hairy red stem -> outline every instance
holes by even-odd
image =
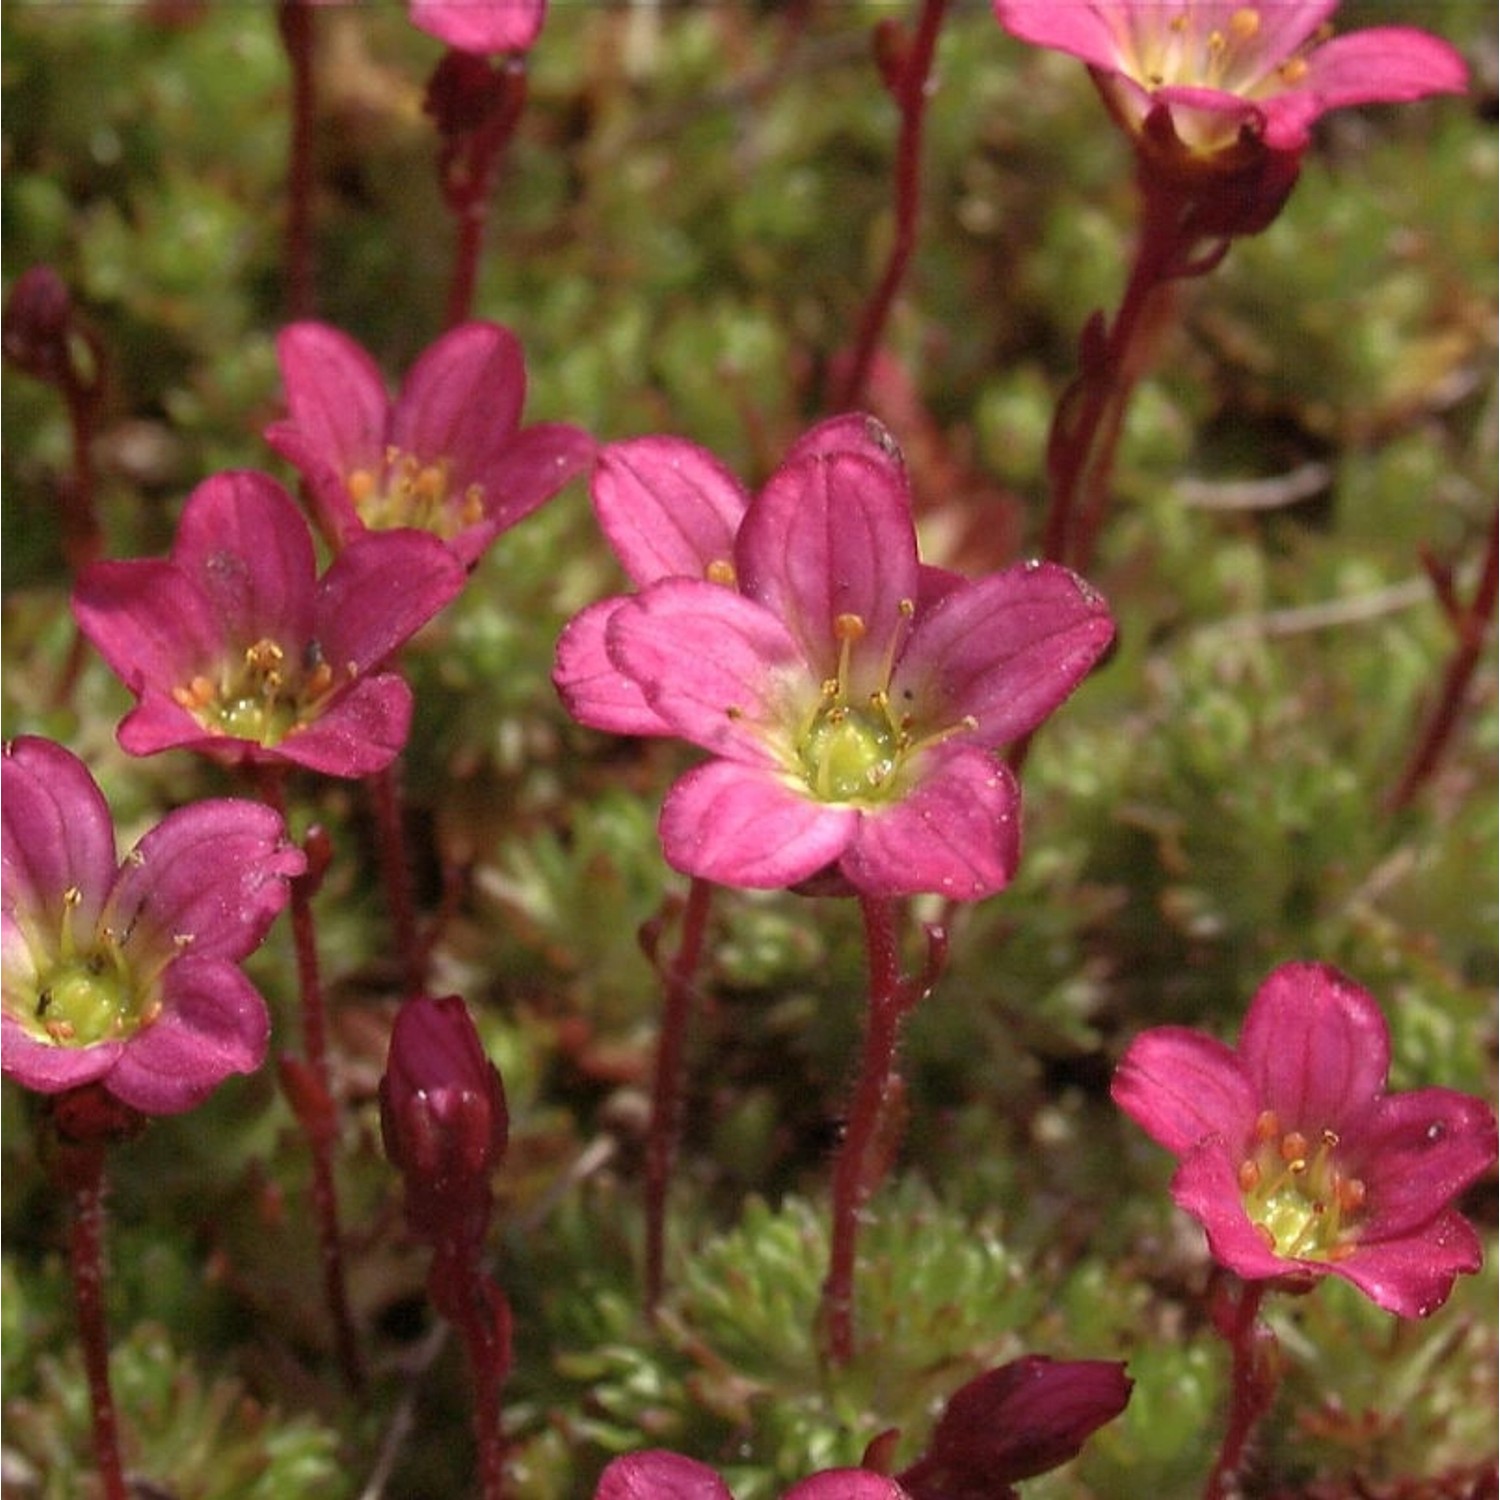
[[[657,1044],[645,1161],[645,1202],[646,1236],[644,1295],[647,1314],[654,1317],[665,1289],[665,1224],[668,1192],[681,1132],[683,1066],[686,1034],[691,1016],[695,977],[701,961],[714,889],[711,883],[695,877],[689,886],[677,952],[663,976],[664,1004]]]
[[[916,34],[904,58],[895,93],[901,119],[895,166],[895,231],[885,271],[865,311],[846,378],[837,390],[835,405],[840,410],[854,409],[862,402],[876,353],[898,292],[916,249],[920,200],[923,131],[932,65],[947,0],[923,0]]]
[[[1233,1363],[1229,1418],[1219,1454],[1204,1490],[1205,1500],[1227,1500],[1238,1492],[1235,1483],[1255,1428],[1270,1408],[1279,1379],[1274,1335],[1257,1320],[1267,1283],[1257,1281],[1244,1283],[1227,1327],[1222,1330],[1230,1345]]]
[[[1423,732],[1395,788],[1387,797],[1387,811],[1396,812],[1409,804],[1431,775],[1456,726],[1481,657],[1486,633],[1495,616],[1500,578],[1500,516],[1492,515],[1487,537],[1485,559],[1471,602],[1457,611],[1454,620],[1459,639],[1445,671],[1439,695]]]
[[[427,949],[418,932],[404,826],[398,762],[366,778],[376,824],[376,843],[399,964],[409,994],[420,994],[426,989]]]

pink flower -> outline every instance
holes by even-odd
[[[379,1086],[381,1129],[387,1156],[405,1178],[407,1218],[414,1232],[430,1241],[473,1251],[483,1242],[492,1204],[490,1175],[503,1158],[508,1134],[508,1113],[500,1075],[488,1060],[463,1000],[455,995],[437,999],[419,995],[403,1003],[392,1031],[386,1071]]]
[[[822,437],[796,450],[744,512],[730,555],[713,557],[705,577],[670,576],[600,607],[560,644],[557,680],[565,701],[585,722],[604,723],[610,713],[637,733],[672,733],[715,754],[672,787],[661,818],[666,859],[681,871],[719,883],[758,889],[795,885],[833,865],[859,891],[891,895],[930,891],[973,900],[1008,884],[1019,853],[1019,790],[993,749],[1030,731],[1072,691],[1107,645],[1114,631],[1106,605],[1083,581],[1059,566],[1027,563],[973,583],[919,564],[906,479],[888,439],[861,447],[825,443]],[[692,560],[712,526],[683,530],[683,552]],[[615,678],[627,679],[649,713],[629,709]]]
[[[546,0],[409,0],[410,21],[418,28],[457,50],[478,54],[527,51],[535,42],[545,20]]]
[[[557,422],[519,427],[527,384],[520,345],[510,330],[493,323],[468,322],[444,335],[416,361],[397,400],[390,401],[379,369],[366,351],[341,331],[321,323],[303,321],[282,329],[277,344],[290,418],[268,428],[265,440],[301,472],[317,524],[336,549],[370,529],[410,527],[431,532],[450,545],[463,562],[471,566],[498,535],[528,515],[589,464],[594,443],[582,430]],[[503,6],[448,7],[433,10],[506,10]]]
[[[319,579],[312,536],[296,505],[273,480],[249,471],[214,475],[189,495],[169,558],[96,563],[81,574],[72,601],[82,631],[139,701],[118,729],[121,745],[141,756],[177,746],[206,750],[234,761],[290,762],[338,776],[364,776],[389,765],[404,744],[412,712],[411,692],[399,675],[381,664],[462,589],[466,574],[456,558],[436,539],[413,531],[366,535],[346,547]]]
[[[264,805],[236,800],[206,800],[170,812],[117,864],[111,811],[85,766],[67,750],[43,738],[23,737],[5,747],[3,767],[3,1069],[7,1077],[48,1095],[96,1083],[131,1108],[150,1114],[176,1114],[201,1102],[229,1073],[252,1073],[263,1061],[269,1027],[265,1004],[237,965],[256,948],[289,896],[288,881],[304,870],[304,855],[287,842],[281,819]]]
[[[1454,48],[1427,33],[1406,27],[1378,27],[1330,39],[1327,24],[1337,0],[1264,0],[1261,4],[1216,0],[1095,0],[1091,3],[1060,3],[1056,0],[992,0],[1000,24],[1021,40],[1070,53],[1089,65],[1110,109],[1127,129],[1139,136],[1153,110],[1165,108],[1177,139],[1193,153],[1235,152],[1251,139],[1276,152],[1301,153],[1315,119],[1334,108],[1370,103],[1411,101],[1434,93],[1462,93],[1468,72]]]
[[[722,1478],[706,1464],[665,1450],[646,1450],[614,1459],[602,1474],[592,1500],[734,1500]],[[782,1500],[906,1500],[906,1492],[893,1480],[864,1469],[844,1468],[820,1472],[797,1483],[783,1494]]]
[[[1450,1202],[1495,1163],[1496,1119],[1482,1101],[1441,1087],[1386,1094],[1391,1038],[1372,997],[1331,967],[1291,962],[1272,972],[1251,1002],[1237,1050],[1186,1028],[1164,1027],[1143,1033],[1128,1047],[1113,1082],[1114,1101],[1149,1134],[1181,1159],[1171,1187],[1174,1200],[1204,1225],[1213,1257],[1245,1280],[1279,1278],[1304,1285],[1331,1273],[1349,1280],[1380,1306],[1401,1316],[1426,1316],[1444,1303],[1458,1274],[1477,1271],[1482,1261],[1479,1238]]]
[[[897,1477],[913,1500],[1008,1500],[1016,1494],[1013,1484],[1051,1470],[1075,1457],[1090,1434],[1125,1410],[1133,1385],[1116,1361],[1056,1361],[1041,1355],[1028,1355],[988,1371],[965,1384],[950,1397],[936,1425],[925,1455]]]

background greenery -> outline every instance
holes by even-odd
[[[1329,118],[1283,217],[1181,297],[1179,319],[1133,409],[1096,579],[1120,619],[1120,650],[1040,735],[1026,768],[1027,855],[1011,890],[955,918],[951,967],[906,1034],[907,1137],[864,1240],[860,1359],[836,1376],[818,1364],[810,1330],[824,1254],[826,1168],[859,1024],[863,977],[856,915],[840,902],[727,894],[719,900],[692,1047],[689,1128],[675,1193],[668,1316],[651,1332],[637,1312],[638,1174],[659,985],[635,931],[684,885],[661,865],[653,824],[660,793],[685,761],[674,746],[614,742],[568,723],[547,680],[561,622],[621,581],[577,484],[501,543],[409,658],[421,705],[406,770],[431,906],[445,865],[463,876],[436,955],[436,990],[463,992],[507,1081],[513,1128],[494,1249],[517,1315],[517,1367],[506,1391],[518,1497],[585,1496],[611,1453],[672,1445],[720,1465],[743,1500],[761,1500],[817,1464],[851,1461],[889,1425],[917,1452],[939,1399],[977,1369],[1024,1351],[1130,1360],[1133,1403],[1069,1469],[1027,1487],[1039,1497],[1191,1494],[1212,1461],[1227,1364],[1205,1321],[1202,1238],[1165,1197],[1171,1163],[1108,1103],[1112,1063],[1137,1030],[1170,1020],[1232,1036],[1260,978],[1292,957],[1336,962],[1381,998],[1395,1035],[1394,1083],[1495,1091],[1495,747],[1493,653],[1448,757],[1409,811],[1382,812],[1454,642],[1420,572],[1423,548],[1472,578],[1495,495],[1495,78],[1491,8],[1455,2],[1344,6],[1346,25],[1405,18],[1451,37],[1472,63],[1470,97]],[[885,258],[896,113],[870,61],[870,25],[903,9],[868,3],[607,5],[556,0],[531,63],[531,99],[497,191],[477,311],[515,327],[529,355],[529,417],[576,420],[605,440],[664,430],[700,441],[756,483],[811,420]],[[459,1494],[470,1464],[461,1362],[429,1336],[422,1254],[402,1239],[398,1187],[379,1150],[374,1094],[398,989],[359,791],[307,781],[296,818],[330,826],[340,855],[318,905],[336,1019],[353,1294],[378,1376],[363,1404],[340,1393],[317,1294],[300,1141],[267,1070],[114,1155],[110,1242],[116,1380],[130,1468],[179,1497],[359,1495],[403,1420],[388,1496]],[[183,495],[220,467],[283,469],[258,436],[277,412],[287,80],[272,4],[4,4],[4,275],[54,265],[108,351],[108,402],[96,445],[102,517],[117,555],[162,551]],[[928,558],[979,572],[1023,554],[1041,531],[1044,431],[1087,313],[1119,297],[1136,207],[1127,155],[1077,64],[1021,48],[972,3],[947,22],[928,124],[923,239],[871,401],[907,450]],[[1454,1494],[1494,1465],[1494,1259],[1428,1324],[1401,1325],[1338,1286],[1273,1308],[1289,1376],[1254,1459],[1253,1495]],[[440,49],[389,3],[319,9],[318,314],[361,338],[395,379],[440,329],[452,250],[421,88]],[[4,732],[52,735],[89,761],[130,839],[166,808],[227,785],[184,753],[131,763],[112,742],[126,695],[95,660],[62,706],[54,693],[72,639],[55,512],[69,429],[54,391],[9,373],[3,391]],[[60,1249],[65,1217],[34,1157],[31,1100],[3,1087],[5,1495],[88,1495],[87,1412]],[[295,999],[282,930],[251,965],[288,1035]],[[1315,466],[1309,495],[1271,510],[1244,509],[1236,485]],[[1494,1247],[1494,1182],[1464,1202]]]

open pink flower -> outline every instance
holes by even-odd
[[[546,0],[409,0],[410,21],[419,29],[439,39],[454,49],[476,54],[492,54],[527,51],[535,42],[545,20]]]
[[[246,471],[214,475],[189,495],[169,558],[99,562],[82,573],[72,603],[81,629],[139,701],[118,729],[121,745],[138,756],[178,746],[208,751],[232,761],[291,762],[338,776],[363,776],[388,766],[405,743],[412,710],[411,691],[397,672],[383,668],[386,659],[461,590],[467,575],[458,560],[435,538],[413,531],[368,534],[349,544],[319,578],[311,533],[296,505],[280,486],[263,475]]]
[[[687,440],[669,436],[648,436],[608,444],[600,450],[590,481],[590,495],[600,527],[632,583],[639,588],[672,577],[703,579],[729,587],[735,587],[734,540],[752,500],[748,491],[714,454]],[[605,646],[609,622],[627,598],[618,595],[586,608],[570,621],[559,640],[554,681],[574,718],[593,728],[625,735],[670,735],[673,729],[650,706],[636,681],[617,670]],[[900,479],[900,458],[883,426],[869,417],[857,415],[831,418],[810,429],[789,451],[787,463],[818,452],[851,451],[888,465]]]
[[[280,817],[262,804],[236,800],[205,800],[170,812],[117,864],[110,808],[85,766],[67,750],[47,740],[24,736],[4,747],[3,767],[3,1014],[3,1073],[26,1087],[50,1095],[97,1082],[131,1108],[150,1114],[174,1114],[198,1104],[230,1073],[252,1073],[262,1062],[270,1029],[265,1004],[237,965],[256,948],[289,896],[288,881],[304,869],[304,855],[288,843]]]
[[[1468,73],[1457,51],[1438,38],[1408,27],[1378,27],[1330,38],[1327,25],[1338,0],[1264,0],[1255,4],[1228,0],[1095,0],[1091,3],[1060,3],[1056,0],[992,0],[999,22],[1019,39],[1075,55],[1089,65],[1109,107],[1125,127],[1137,135],[1154,109],[1165,106],[1178,141],[1198,154],[1237,149],[1250,138],[1275,151],[1301,153],[1315,119],[1334,108],[1370,103],[1411,101],[1435,93],[1462,93]]]
[[[994,748],[1027,733],[1069,695],[1113,637],[1107,606],[1083,581],[1059,566],[1027,563],[973,583],[919,564],[906,478],[887,441],[877,457],[856,447],[815,445],[794,453],[749,506],[715,579],[672,576],[602,608],[603,647],[614,673],[633,682],[654,722],[641,715],[635,732],[674,734],[715,754],[673,786],[663,811],[660,830],[667,860],[683,872],[727,885],[766,889],[795,885],[833,865],[859,891],[891,895],[930,891],[969,900],[1000,890],[1010,880],[1019,852],[1019,793]],[[591,714],[604,694],[594,678],[564,670],[557,679],[566,702]]]
[[[555,422],[519,427],[527,384],[521,348],[514,334],[496,323],[468,322],[447,333],[421,354],[394,403],[389,397],[380,370],[365,349],[337,329],[318,322],[300,322],[285,327],[276,340],[290,417],[266,430],[266,441],[301,472],[317,523],[333,547],[339,548],[366,530],[413,526],[445,540],[465,564],[473,564],[495,537],[531,513],[592,461],[594,442],[577,427]],[[495,6],[432,8],[498,11]]]
[[[1112,1089],[1116,1104],[1181,1161],[1171,1187],[1174,1200],[1204,1225],[1213,1257],[1241,1277],[1307,1283],[1330,1273],[1352,1282],[1381,1307],[1403,1316],[1427,1316],[1446,1300],[1456,1275],[1479,1269],[1482,1251],[1474,1230],[1450,1203],[1496,1161],[1496,1119],[1482,1101],[1441,1087],[1386,1094],[1391,1038],[1373,998],[1332,967],[1292,962],[1273,971],[1251,1002],[1237,1049],[1186,1028],[1160,1027],[1135,1038],[1121,1061]]]

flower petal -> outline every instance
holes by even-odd
[[[1445,1210],[1416,1233],[1390,1240],[1360,1244],[1346,1259],[1328,1264],[1329,1270],[1351,1282],[1381,1307],[1402,1317],[1427,1317],[1447,1300],[1457,1275],[1478,1272],[1482,1263],[1482,1246],[1472,1226],[1457,1211]]]
[[[1182,1158],[1208,1141],[1219,1139],[1230,1153],[1243,1149],[1261,1107],[1235,1051],[1216,1039],[1184,1027],[1165,1026],[1144,1031],[1130,1043],[1115,1072],[1110,1092],[1116,1105],[1160,1145]]]
[[[1238,1186],[1236,1164],[1230,1152],[1217,1142],[1190,1154],[1173,1177],[1170,1193],[1175,1203],[1204,1227],[1213,1259],[1246,1280],[1261,1280],[1286,1276],[1321,1277],[1330,1267],[1325,1263],[1279,1256],[1246,1213]]]
[[[40,1041],[29,1034],[21,1023],[6,1012],[0,1015],[0,1071],[20,1085],[39,1093],[52,1094],[93,1082],[108,1075],[120,1056],[124,1043],[117,1041],[103,1042],[84,1047],[56,1045]]]
[[[231,963],[188,955],[172,964],[163,978],[162,1013],[127,1042],[105,1083],[109,1091],[128,1105],[150,1114],[177,1114],[198,1104],[231,1073],[253,1073],[264,1060],[270,1028],[265,1003],[247,978]]]
[[[950,724],[971,716],[977,726],[970,737],[987,747],[1008,743],[1033,729],[1077,687],[1114,637],[1114,626],[1107,604],[1086,582],[1065,568],[1045,563],[1019,565],[947,592],[929,612],[921,616],[894,673],[891,696],[908,707],[919,724]]]
[[[311,623],[316,561],[311,533],[296,504],[277,482],[254,471],[229,471],[204,480],[187,498],[169,558],[210,602],[219,623],[219,640],[227,648],[241,650],[264,637],[285,645],[305,641]]]
[[[595,457],[595,441],[582,429],[567,423],[542,423],[518,430],[499,452],[490,457],[471,477],[483,487],[486,518],[479,528],[487,533],[485,541],[510,528],[562,489],[568,481],[587,470]]]
[[[170,960],[179,951],[198,960],[238,961],[255,949],[290,896],[288,881],[306,868],[303,853],[288,843],[281,817],[266,805],[235,799],[208,799],[171,811],[139,841],[121,867],[100,920],[123,938],[123,949],[135,966]]]
[[[458,50],[480,55],[525,51],[533,45],[539,35],[545,16],[545,0],[410,0],[410,19],[416,27]]]
[[[907,1500],[907,1491],[893,1479],[863,1468],[841,1468],[822,1471],[799,1481],[783,1493],[782,1500]]]
[[[916,773],[921,779],[896,801],[863,809],[857,835],[841,862],[842,871],[853,884],[866,893],[894,896],[930,892],[958,900],[976,900],[1005,888],[1012,878],[1020,855],[1020,794],[1012,772],[987,752],[969,746],[940,747],[928,753]]]
[[[1088,4],[1060,3],[1056,0],[993,0],[994,12],[1001,26],[1018,39],[1031,44],[1066,52],[1093,66],[1114,71],[1121,66],[1121,39],[1118,22],[1114,17],[1122,7],[1106,3]]]
[[[845,614],[859,617],[865,634],[852,645],[849,690],[856,697],[886,687],[885,666],[919,594],[920,576],[909,494],[893,466],[854,452],[817,453],[779,468],[746,514],[736,542],[736,565],[742,591],[787,624],[819,679],[833,677],[838,671],[840,648],[834,620]]]
[[[407,683],[395,672],[382,672],[362,677],[332,702],[314,719],[285,737],[271,752],[254,747],[253,759],[287,761],[331,775],[351,778],[369,775],[387,768],[406,745],[413,711],[413,695]],[[220,745],[250,742],[218,741]]]
[[[303,453],[316,453],[344,480],[357,469],[379,474],[388,438],[390,403],[381,371],[363,347],[341,331],[325,323],[308,321],[289,324],[277,335],[276,346],[290,420],[266,432],[270,444],[302,469],[302,459],[286,452],[282,445],[291,433],[299,434]]]
[[[65,892],[77,892],[71,920],[81,932],[91,930],[116,874],[113,820],[106,800],[83,762],[62,746],[43,738],[23,735],[5,745],[0,764],[0,812],[2,819],[3,910],[16,914],[28,936],[44,941],[60,936],[66,905]]]
[[[1390,1061],[1390,1040],[1385,1021],[1372,996],[1332,967],[1313,963],[1286,963],[1271,973],[1253,997],[1237,1050],[1260,1107],[1276,1111],[1282,1130],[1300,1130],[1313,1138],[1327,1128],[1338,1132],[1364,1112],[1383,1092]]]
[[[733,564],[735,536],[750,501],[739,481],[713,454],[691,442],[671,437],[647,437],[607,444],[600,452],[589,488],[599,524],[630,579],[639,587],[672,576],[703,578],[711,563]]]
[[[660,820],[660,836],[667,861],[679,871],[724,885],[752,889],[779,889],[795,885],[837,860],[855,834],[860,814],[850,806],[822,804],[798,793],[767,768],[715,760],[688,773],[674,784],[666,798]]]
[[[671,735],[672,729],[650,706],[635,679],[620,672],[609,656],[605,643],[609,622],[625,599],[617,597],[596,602],[569,620],[558,641],[552,680],[569,714],[582,725],[620,735]]]
[[[779,619],[753,601],[718,585],[685,579],[667,579],[620,603],[606,627],[606,649],[615,666],[638,684],[647,703],[677,736],[734,759],[758,763],[775,757],[774,746],[786,736],[786,725],[798,716],[788,697],[800,685],[811,700],[817,692],[794,642]]]
[[[720,1477],[708,1466],[697,1461],[665,1450],[646,1450],[614,1458],[604,1470],[594,1493],[594,1500],[733,1500],[731,1493]]]

